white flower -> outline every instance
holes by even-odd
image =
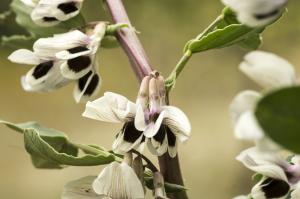
[[[94,27],[92,35],[85,34],[77,30],[71,31],[67,33],[55,35],[53,37],[40,39],[35,42],[33,47],[33,51],[22,49],[16,51],[11,54],[8,59],[13,62],[22,64],[37,65],[33,68],[22,79],[23,88],[27,91],[39,92],[51,91],[63,86],[72,80],[77,80],[77,85],[74,91],[74,97],[77,102],[86,100],[96,94],[100,87],[101,80],[98,71],[97,52],[100,46],[101,40],[104,36],[106,28],[106,23],[100,23]]]
[[[245,60],[240,64],[240,70],[251,79],[261,86],[263,88],[269,90],[277,88],[296,84],[296,75],[293,66],[283,59],[273,54],[260,51],[255,51],[250,53],[245,56]],[[259,92],[248,90],[239,93],[233,100],[230,106],[230,113],[234,126],[235,136],[239,139],[255,141],[257,145],[266,149],[277,150],[279,147],[266,137],[262,129],[259,125],[254,113],[255,107],[261,96]]]
[[[274,54],[266,52],[260,51],[254,51],[249,53],[244,57],[244,61],[240,65],[240,70],[264,89],[270,89],[292,85],[296,83],[296,74],[293,66],[289,62],[282,58]]]
[[[146,140],[149,150],[156,155],[162,155],[168,151],[171,157],[175,157],[177,153],[177,140],[186,141],[190,135],[191,127],[188,119],[184,113],[179,109],[173,106],[162,105],[165,93],[160,92],[162,95],[151,96],[151,81],[157,85],[161,84],[161,79],[154,77],[145,77],[142,83],[138,98],[136,103],[131,102],[126,98],[120,95],[113,93],[105,93],[104,96],[92,102],[88,102],[83,116],[101,121],[119,123],[125,123],[125,124],[122,130],[118,135],[113,145],[113,150],[117,153],[122,153],[127,152],[132,149],[138,149],[142,150],[143,145]],[[157,102],[159,104],[154,104],[153,99]],[[148,96],[150,84],[150,97]],[[157,109],[154,111],[153,106]],[[148,103],[150,107],[147,106]]]
[[[41,26],[51,26],[56,25],[62,21],[65,21],[79,14],[82,6],[83,0],[50,0],[52,1],[46,0],[21,0],[24,4],[32,8],[31,17],[33,21],[37,24]]]
[[[98,177],[89,176],[69,183],[64,187],[64,190],[61,198],[64,199],[126,199],[144,199],[144,190],[142,185],[140,181],[136,175],[133,169],[124,162],[122,163],[113,162],[106,167],[101,172]]]
[[[236,12],[239,21],[244,24],[250,26],[250,27],[265,26],[271,23],[277,19],[279,17],[280,17],[287,2],[287,0],[248,0],[250,1],[244,0],[222,0],[223,3],[234,11]]]
[[[297,157],[290,163],[282,157],[276,153],[270,152],[265,152],[256,147],[253,147],[242,152],[236,159],[241,162],[248,168],[255,172],[263,175],[262,179],[252,188],[251,195],[253,199],[278,198],[285,198],[289,191],[295,189],[299,191],[296,186],[300,180],[300,166],[299,161],[294,161],[300,159]],[[294,193],[297,194],[297,192]]]

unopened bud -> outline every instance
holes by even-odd
[[[166,95],[165,82],[163,76],[159,75],[161,76],[158,76],[157,81],[160,99],[160,102],[161,106],[167,105],[166,104]]]
[[[137,99],[136,103],[140,105],[142,105],[143,108],[145,108],[148,103],[149,93],[149,82],[151,78],[149,77],[151,76],[148,76],[144,77],[141,83],[140,88]]]
[[[144,175],[144,168],[141,156],[136,156],[138,157],[134,158],[133,162],[132,167],[140,181],[141,181],[142,186],[143,184],[144,191],[146,191],[145,187],[144,184],[145,186]]]

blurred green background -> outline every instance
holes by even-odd
[[[171,96],[171,102],[184,110],[189,117],[193,126],[192,137],[188,143],[179,146],[180,156],[183,171],[190,198],[221,199],[227,199],[238,194],[248,193],[251,187],[251,173],[235,160],[235,156],[243,149],[251,145],[234,139],[231,123],[228,114],[228,106],[235,94],[244,89],[260,89],[240,73],[237,66],[246,52],[238,47],[232,47],[225,49],[211,51],[194,56],[179,79]],[[69,137],[76,142],[97,144],[109,148],[116,133],[120,129],[121,125],[102,123],[81,117],[85,104],[76,104],[72,97],[73,84],[55,92],[42,94],[24,92],[20,85],[20,78],[30,67],[10,63],[5,59],[13,49],[2,48],[0,55],[0,88],[1,92],[0,101],[0,118],[11,121],[20,122],[35,120],[49,127],[56,128],[68,133]],[[181,55],[182,49],[186,41],[199,33],[219,14],[223,5],[217,0],[124,0],[128,12],[136,29],[141,32],[140,37],[151,60],[152,65],[166,75],[171,71]],[[0,198],[7,199],[52,199],[59,198],[63,185],[68,181],[88,175],[97,174],[101,171],[101,167],[70,167],[63,170],[38,170],[33,168],[28,156],[24,150],[22,137],[14,132],[1,126],[0,153],[1,158],[0,173]],[[277,53],[286,58],[296,65],[300,66],[299,54],[300,42],[300,1],[292,0],[288,7],[288,11],[284,17],[265,32],[263,49]],[[121,49],[102,50],[101,66],[100,70],[104,81],[100,95],[107,90],[124,94],[134,101],[138,86],[125,55]],[[85,15],[88,20],[109,19],[107,13],[99,1],[86,0],[84,8]],[[13,33],[17,28],[7,24],[0,24],[0,33],[9,31]],[[5,10],[9,2],[8,0],[1,0],[0,10]]]

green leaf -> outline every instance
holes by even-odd
[[[32,36],[20,35],[15,35],[11,36],[2,36],[1,39],[1,46],[6,47],[15,48],[13,49],[20,48],[26,48],[31,49],[33,44],[35,40]]]
[[[164,187],[165,185],[165,189],[167,193],[177,193],[182,191],[186,191],[187,189],[183,186],[179,185],[166,182],[165,181]],[[147,188],[148,188],[152,190],[154,189],[153,180],[153,178],[151,177],[145,177],[145,181]]]
[[[24,137],[25,147],[28,153],[29,153],[35,156],[41,157],[42,159],[46,159],[59,165],[85,166],[95,166],[99,165],[108,164],[114,161],[115,160],[114,156],[108,153],[106,154],[99,151],[100,155],[92,155],[88,154],[81,157],[77,157],[74,155],[67,153],[61,153],[57,151],[47,142],[40,137],[36,130],[32,129],[27,129],[24,133]]]
[[[208,34],[201,39],[199,40],[192,40],[189,44],[187,48],[193,53],[195,53],[205,51],[212,49],[227,47],[237,43],[240,42],[248,37],[251,33],[255,32],[255,30],[244,25],[238,24],[233,24],[228,26],[223,29],[218,29]]]
[[[55,26],[51,27],[41,27],[35,24],[32,20],[30,16],[32,9],[24,4],[19,0],[13,0],[11,4],[11,8],[14,12],[16,15],[16,22],[22,27],[26,30],[32,35],[38,38],[41,37],[45,37],[50,36],[57,33],[62,33],[68,31],[73,28],[77,28],[81,27],[85,24],[85,20],[81,14],[65,22],[61,22],[61,23]]]
[[[296,153],[300,153],[300,91],[300,87],[290,87],[271,92],[260,100],[256,108],[255,114],[257,118],[258,122],[263,129],[267,136],[271,138],[271,139],[287,149],[292,151]]]
[[[44,127],[35,122],[31,122],[16,124],[0,120],[0,123],[4,124],[10,128],[20,133],[23,133],[24,137],[25,149],[31,156],[32,161],[35,167],[40,168],[62,168],[66,165],[75,166],[93,166],[105,164],[115,161],[116,157],[112,154],[108,152],[103,150],[99,147],[93,147],[82,145],[75,145],[70,142],[65,134],[57,130]],[[78,157],[78,148],[86,150],[83,151],[88,154]],[[87,151],[89,148],[92,153],[87,153]]]

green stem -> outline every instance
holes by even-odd
[[[79,149],[80,149],[86,153],[94,155],[100,155],[100,154],[104,156],[108,156],[113,155],[115,160],[115,161],[120,162],[122,162],[123,159],[108,151],[98,149],[94,147],[92,147],[88,145],[73,143],[71,143],[73,146]]]
[[[199,40],[209,33],[212,32],[223,19],[223,15],[221,15],[217,17],[204,31],[195,38],[197,40]]]
[[[178,63],[169,76],[166,80],[166,84],[167,92],[168,92],[174,87],[176,80],[180,74],[183,70],[189,60],[192,56],[192,52],[189,50],[187,50],[184,54],[183,56]]]
[[[174,86],[176,82],[176,80],[179,76],[190,59],[192,57],[193,53],[189,50],[187,50],[184,54],[183,56],[177,64],[169,76],[166,80],[166,84],[167,92],[171,92],[170,91]],[[204,36],[213,31],[222,20],[223,19],[223,15],[220,15],[200,34],[195,38],[195,40],[199,40],[203,38]]]

